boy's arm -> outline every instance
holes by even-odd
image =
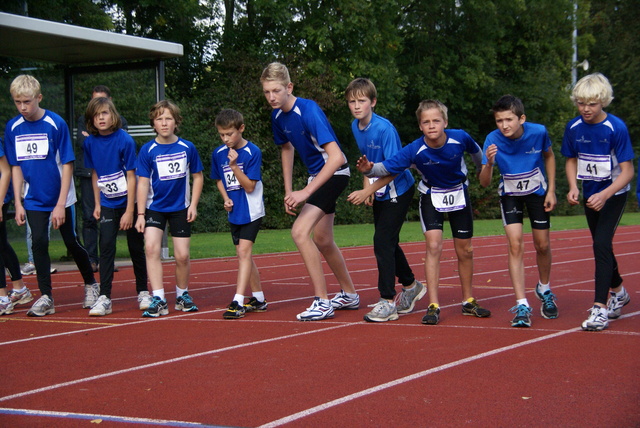
[[[377,191],[393,181],[396,175],[392,176],[387,176],[380,178],[373,183],[369,183],[369,179],[366,177],[364,177],[363,182],[363,189],[361,190],[352,192],[347,198],[348,201],[356,205],[362,204],[363,202],[370,206],[372,205],[372,197]]]
[[[92,186],[94,197],[94,204],[95,208],[94,209],[93,216],[96,220],[100,220],[101,210],[100,191],[97,183],[98,179],[97,173],[94,168],[91,172]]]
[[[247,176],[238,165],[236,161],[238,156],[236,151],[233,149],[229,149],[229,167],[233,172],[236,178],[240,184],[247,193],[251,193],[254,191],[257,181],[249,179]]]
[[[284,198],[285,199],[293,192],[292,185],[293,164],[294,160],[295,150],[293,146],[289,141],[281,146],[281,161],[285,195]],[[295,211],[291,210],[285,201],[285,212],[290,215],[296,215]]]
[[[494,143],[488,147],[486,152],[487,162],[486,164],[482,165],[479,176],[479,181],[482,187],[486,187],[490,185],[492,180],[493,168],[495,161],[495,157],[497,153],[497,147]]]
[[[329,180],[344,162],[344,156],[337,142],[333,141],[323,145],[323,148],[327,154],[328,158],[324,166],[311,182],[301,190],[293,192],[285,197],[285,202],[289,207],[290,209],[294,209],[304,202],[316,191]]]
[[[4,204],[4,200],[6,196],[10,184],[11,178],[11,168],[8,163],[5,155],[0,158],[0,207]],[[2,214],[2,209],[0,209],[0,222],[4,220]]]
[[[127,204],[125,212],[121,218],[120,223],[120,230],[127,230],[131,228],[134,224],[135,211],[136,207],[135,201],[136,199],[136,177],[135,170],[127,170]]]
[[[197,217],[197,208],[199,201],[202,192],[204,179],[203,178],[203,172],[192,173],[192,189],[191,202],[189,207],[187,211],[187,222],[193,222]]]
[[[567,200],[570,205],[575,205],[579,204],[579,195],[580,193],[577,182],[577,158],[573,157],[574,158],[567,158],[566,160],[565,167],[566,175],[569,186],[569,191],[567,194]]]
[[[600,211],[608,199],[613,196],[631,182],[634,176],[634,169],[633,160],[622,162],[619,165],[621,169],[621,173],[613,181],[609,186],[600,192],[594,194],[589,197],[585,204],[588,207],[596,211]]]
[[[139,233],[143,233],[145,229],[146,222],[145,217],[146,209],[146,205],[150,184],[150,179],[147,177],[137,176],[136,203],[137,204],[135,228]]]
[[[216,184],[219,191],[223,199],[223,203],[224,209],[228,212],[232,211],[233,207],[233,201],[230,199],[222,181],[223,180],[216,180]]]
[[[15,217],[16,223],[20,226],[26,224],[26,214],[22,202],[22,192],[24,184],[24,179],[22,171],[20,166],[11,166],[11,174],[13,185],[14,193]]]
[[[549,147],[548,150],[543,152],[543,156],[544,160],[547,178],[547,192],[544,203],[545,211],[549,212],[553,210],[557,204],[557,200],[555,192],[556,166],[555,156],[552,147]]]
[[[52,225],[56,230],[65,223],[65,219],[66,203],[71,183],[73,171],[73,161],[65,163],[62,167],[61,187],[59,197],[56,205],[52,213]]]

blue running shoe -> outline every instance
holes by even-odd
[[[168,310],[167,302],[159,297],[158,296],[154,296],[152,301],[147,310],[143,312],[142,317],[147,317],[156,318],[162,315],[168,315],[169,311]]]
[[[516,314],[511,323],[511,327],[531,327],[531,318],[532,309],[524,304],[520,304],[511,308],[509,311]]]
[[[539,292],[539,282],[535,289],[535,294],[542,303],[541,310],[541,314],[544,318],[549,319],[554,319],[558,317],[558,309],[556,303],[556,296],[549,290],[543,293]]]
[[[190,296],[186,290],[183,294],[176,299],[175,310],[180,310],[184,312],[193,312],[198,311],[197,307]]]

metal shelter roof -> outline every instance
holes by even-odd
[[[137,60],[163,60],[183,55],[183,46],[180,44],[98,30],[72,25],[0,12],[0,56],[22,58],[55,63],[69,66],[85,64],[110,63]]]

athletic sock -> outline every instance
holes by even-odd
[[[626,292],[625,287],[624,289],[624,285],[620,290],[621,291],[615,292],[616,297],[620,297],[624,296],[624,295]]]
[[[244,304],[244,296],[239,294],[235,294],[234,297],[233,301],[237,302],[237,303],[239,306],[243,306]]]
[[[157,290],[153,290],[152,293],[154,297],[156,296],[160,298],[161,300],[165,301],[165,293],[164,289],[161,289]]]
[[[525,298],[523,299],[517,299],[516,304],[517,305],[524,305],[528,307],[530,307],[530,306],[527,299]]]
[[[258,291],[260,292],[252,292],[253,297],[255,297],[259,302],[263,302],[265,301],[264,292],[262,291]]]
[[[357,293],[344,293],[349,297],[355,299],[355,298],[359,296],[358,295]]]
[[[181,296],[186,292],[189,290],[187,288],[183,289],[179,287],[176,284],[176,298]]]
[[[538,291],[542,294],[546,293],[545,292],[550,290],[550,285],[549,283],[545,284],[539,281],[538,284]]]

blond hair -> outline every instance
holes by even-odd
[[[576,104],[579,102],[600,102],[603,107],[607,107],[613,99],[613,89],[608,79],[602,73],[594,73],[583,77],[577,82],[572,91],[571,100]]]
[[[439,110],[445,122],[448,122],[448,110],[446,106],[442,102],[435,100],[430,99],[421,101],[416,111],[416,116],[419,124],[420,124],[422,112],[431,109],[435,109]]]
[[[287,68],[284,64],[277,62],[273,62],[268,65],[263,71],[260,79],[261,83],[268,81],[274,81],[280,83],[284,86],[290,85],[291,81],[289,72]]]
[[[16,77],[12,82],[10,86],[10,92],[12,96],[17,96],[38,97],[41,93],[41,86],[38,80],[34,77],[30,75],[24,75],[24,74]]]

